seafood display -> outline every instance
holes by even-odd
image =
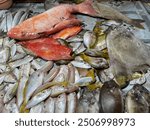
[[[24,10],[20,10],[16,13],[12,14],[8,11],[1,16],[2,20],[0,28],[1,33],[0,42],[0,112],[7,113],[90,113],[134,113],[150,113],[150,90],[144,85],[148,83],[148,78],[144,75],[149,74],[150,62],[149,58],[150,54],[150,46],[138,39],[128,27],[128,24],[133,25],[132,28],[136,28],[144,29],[144,26],[140,23],[144,20],[133,20],[129,18],[115,9],[109,7],[99,2],[90,0],[85,0],[84,2],[80,1],[79,4],[71,3],[69,5],[67,0],[63,4],[50,6],[48,10],[42,13],[36,14],[29,9],[27,15]],[[94,28],[88,31],[82,20],[76,17],[77,12],[83,15],[88,15],[97,19]],[[145,82],[136,83],[141,79],[145,79]],[[8,16],[10,20],[8,23],[7,18]],[[127,26],[123,26],[126,22]]]

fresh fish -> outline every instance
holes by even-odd
[[[16,102],[16,99],[14,98],[7,104],[5,104],[3,111],[3,113],[19,113],[19,111],[15,102]]]
[[[55,100],[57,99],[49,97],[45,102],[44,105],[43,112],[46,113],[54,113],[55,109]]]
[[[77,81],[75,83],[76,86],[86,86],[92,83],[93,82],[93,78],[91,77],[83,77],[81,78]]]
[[[31,67],[29,63],[24,65],[23,65],[21,69],[21,73],[19,79],[20,77],[19,82],[17,93],[17,104],[19,110],[22,103],[23,103],[24,99],[25,88],[29,79],[29,75],[30,69]]]
[[[43,80],[44,76],[43,78],[44,74],[39,72],[39,70],[37,73],[37,71],[33,73],[29,78],[27,86],[25,88],[25,103],[27,103],[34,92],[40,85],[42,85]]]
[[[39,104],[35,106],[30,109],[30,113],[41,113],[43,111],[44,103],[45,102],[43,102],[39,103]]]
[[[4,79],[4,82],[11,83],[15,83],[17,79],[15,75],[12,73],[8,74],[7,74]]]
[[[5,47],[4,50],[3,59],[5,64],[9,59],[10,55],[10,48],[9,47]]]
[[[77,105],[76,107],[77,103],[76,93],[69,93],[71,94],[67,95],[67,112],[70,113],[75,113],[76,111],[76,109]]]
[[[106,82],[105,82],[100,91],[100,96],[99,100],[101,108],[100,107],[100,112],[109,113],[122,113],[124,110],[123,93],[122,95],[121,89],[120,89],[118,84],[115,81],[111,80]]]
[[[17,60],[9,63],[9,65],[11,68],[15,68],[28,63],[33,60],[33,57],[28,55],[22,59]]]
[[[81,97],[78,99],[76,111],[78,113],[99,113],[99,103],[97,98],[99,98],[99,89],[92,91],[87,90],[89,89],[84,89],[81,93]]]
[[[26,55],[25,53],[20,53],[22,54],[18,53],[17,54],[10,58],[9,62],[13,62],[24,58]]]
[[[125,101],[126,111],[129,113],[148,113],[150,110],[150,102],[149,97],[150,99],[150,93],[147,89],[142,86],[138,84],[135,84],[133,88],[130,90],[129,91],[126,96]]]
[[[1,23],[0,30],[1,28],[1,32],[7,32],[7,20],[6,16],[5,16],[2,21]]]
[[[11,57],[14,57],[16,53],[17,49],[17,47],[15,43],[11,48],[11,53],[10,51]]]
[[[60,70],[60,67],[53,67],[50,71],[44,78],[44,83],[52,81],[58,74]]]
[[[150,63],[150,58],[149,60],[150,52],[150,48],[149,46],[145,44],[137,38],[136,38],[132,32],[122,27],[117,27],[117,28],[111,31],[110,32],[107,37],[107,44],[108,52],[110,59],[110,67],[111,71],[115,77],[117,79],[121,78],[119,77],[124,77],[127,81],[132,79],[130,79],[130,78],[134,72],[143,72],[149,69]]]
[[[99,57],[92,57],[82,54],[81,55],[81,56],[83,59],[85,61],[94,68],[99,69],[106,69],[110,66],[109,65],[106,59]]]
[[[55,82],[68,82],[69,76],[69,69],[67,65],[61,65],[60,68],[59,72],[55,78],[52,80]]]
[[[95,1],[90,0],[86,0],[86,1],[82,3],[77,5],[71,4],[63,4],[55,7],[45,12],[28,19],[13,28],[8,32],[8,36],[15,39],[25,40],[29,39],[33,39],[38,38],[45,35],[49,35],[60,31],[68,27],[77,25],[81,24],[81,21],[75,18],[74,13],[80,13],[89,15],[95,17],[100,17],[108,19],[111,19],[119,21],[123,21],[141,28],[143,28],[143,27],[139,22],[132,20],[124,15],[118,11],[112,8],[105,5],[99,3]]]
[[[63,45],[60,45],[55,39],[51,38],[42,38],[40,39],[31,40],[27,41],[17,43],[20,44],[24,47],[28,49],[30,51],[35,55],[40,57],[46,60],[56,60],[71,59],[71,54],[72,50],[69,48]]]
[[[20,20],[20,19],[25,12],[23,12],[25,11],[21,9],[17,11],[13,19],[12,26],[12,28],[18,24]]]
[[[18,86],[18,83],[13,84],[11,85],[10,83],[9,88],[4,97],[4,103],[8,103],[13,97],[14,99],[14,97],[16,94]]]
[[[75,68],[72,64],[68,64],[69,72],[69,80],[68,78],[69,83],[74,83],[75,81]]]
[[[71,64],[74,66],[79,68],[90,69],[91,67],[89,64],[83,61],[79,61],[75,60],[77,61],[71,61]]]
[[[63,86],[53,86],[51,89],[51,95],[49,96],[54,97],[55,97],[63,93],[67,92],[67,88],[66,88]]]
[[[82,27],[80,26],[75,26],[73,27],[67,28],[57,33],[52,36],[54,39],[66,39],[73,36],[78,34],[82,29]]]
[[[66,111],[66,105],[67,99],[66,94],[62,94],[56,98],[55,107],[55,113],[65,113]]]
[[[96,40],[96,34],[95,36],[94,32],[87,31],[84,35],[83,37],[83,41],[84,45],[88,48],[90,48],[95,44]]]
[[[45,89],[47,90],[42,90],[44,91],[40,92],[33,97],[32,96],[31,101],[30,99],[26,106],[26,109],[32,108],[34,106],[38,104],[43,101],[50,96],[51,92],[51,89]]]
[[[18,24],[22,23],[25,19],[26,20],[29,14],[30,10],[29,11],[25,11],[23,15],[21,17]]]
[[[2,84],[4,80],[6,75],[8,74],[6,73],[2,73],[4,74],[0,74],[0,86]]]
[[[7,24],[7,31],[9,31],[12,27],[13,17],[11,12],[8,12],[6,16]]]
[[[0,93],[0,114],[2,112],[4,107],[4,103],[3,100],[5,95],[5,91],[3,90],[1,90]]]

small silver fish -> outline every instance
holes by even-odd
[[[66,111],[66,105],[67,99],[66,94],[61,94],[61,95],[57,97],[55,104],[55,113],[65,113]]]
[[[43,110],[44,113],[54,113],[55,109],[55,100],[57,99],[49,97],[45,102]]]

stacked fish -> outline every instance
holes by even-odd
[[[13,11],[9,10],[1,10],[0,13],[0,34],[1,36],[5,34],[3,33],[6,33],[12,28],[18,24],[22,23],[22,22],[28,18],[30,18],[28,17],[34,14],[31,14],[31,10],[29,9],[20,9],[16,11],[11,12]]]
[[[135,72],[143,71],[141,72],[147,71],[150,65],[150,61],[148,58],[150,55],[150,47],[146,45],[136,38],[132,32],[122,27],[123,26],[115,27],[112,31],[108,26],[111,21],[97,22],[93,30],[86,30],[81,25],[81,21],[75,18],[72,13],[77,12],[94,16],[123,21],[141,28],[143,28],[139,22],[132,20],[115,10],[100,4],[93,4],[91,0],[88,0],[78,5],[70,5],[66,4],[55,7],[43,13],[33,17],[12,28],[8,33],[9,37],[1,38],[0,41],[0,112],[49,112],[53,113],[76,112],[150,112],[150,93],[143,85],[135,84],[134,87],[125,93],[123,88],[127,86],[132,79],[139,78],[142,74]],[[14,39],[20,40],[20,42],[15,41]],[[57,16],[53,15],[57,12]],[[130,51],[134,49],[134,53]]]

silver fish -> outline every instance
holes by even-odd
[[[20,20],[20,19],[25,12],[23,12],[25,11],[21,9],[17,11],[13,19],[12,26],[12,28],[18,24]]]
[[[29,63],[24,65],[23,65],[21,69],[21,72],[19,82],[17,93],[17,105],[19,109],[22,103],[23,103],[24,97],[25,88],[29,79],[29,77],[30,67],[31,67]]]
[[[4,103],[3,100],[5,95],[5,91],[3,90],[1,90],[0,93],[0,114],[2,112],[4,107]]]
[[[55,113],[65,113],[66,111],[66,99],[67,101],[66,97],[67,99],[66,94],[61,94],[61,95],[57,97],[55,104]]]
[[[76,109],[77,105],[76,107],[77,103],[76,93],[75,92],[73,93],[69,93],[71,94],[67,95],[67,112],[70,113],[75,113],[76,111]]]
[[[9,85],[10,88],[9,89],[6,93],[4,97],[4,103],[8,103],[12,98],[14,98],[14,96],[16,95],[17,89],[18,88],[18,83],[12,84],[12,85],[11,84]],[[10,85],[11,85],[11,86]]]
[[[58,74],[60,70],[60,67],[53,67],[50,71],[44,78],[44,83],[52,81]]]
[[[8,12],[6,16],[7,24],[7,31],[9,31],[12,27],[12,25],[13,17],[11,12]]]
[[[43,80],[44,76],[44,74],[38,71],[37,73],[37,71],[33,73],[30,77],[28,81],[28,83],[26,87],[25,88],[26,91],[25,96],[25,102],[27,103],[34,92],[38,87],[42,85]]]
[[[22,59],[16,60],[18,61],[10,62],[9,65],[11,68],[15,68],[28,63],[33,60],[33,57],[28,55],[29,56],[27,56]]]
[[[26,106],[26,109],[28,109],[38,104],[43,101],[50,96],[51,92],[51,89],[45,89],[47,90],[42,90],[44,91],[40,92],[33,97],[32,96],[31,101],[30,99]]]
[[[44,103],[45,102],[41,102],[41,103],[35,106],[30,109],[30,113],[41,113],[43,111]]]
[[[19,111],[15,102],[16,102],[16,99],[14,98],[7,104],[5,104],[3,111],[3,113],[19,113]]]
[[[71,64],[73,64],[73,66],[80,68],[90,69],[91,67],[89,64],[83,61],[79,61],[75,60],[76,61],[71,61]]]
[[[55,100],[57,99],[49,97],[45,102],[43,110],[44,113],[54,113],[55,109]]]

